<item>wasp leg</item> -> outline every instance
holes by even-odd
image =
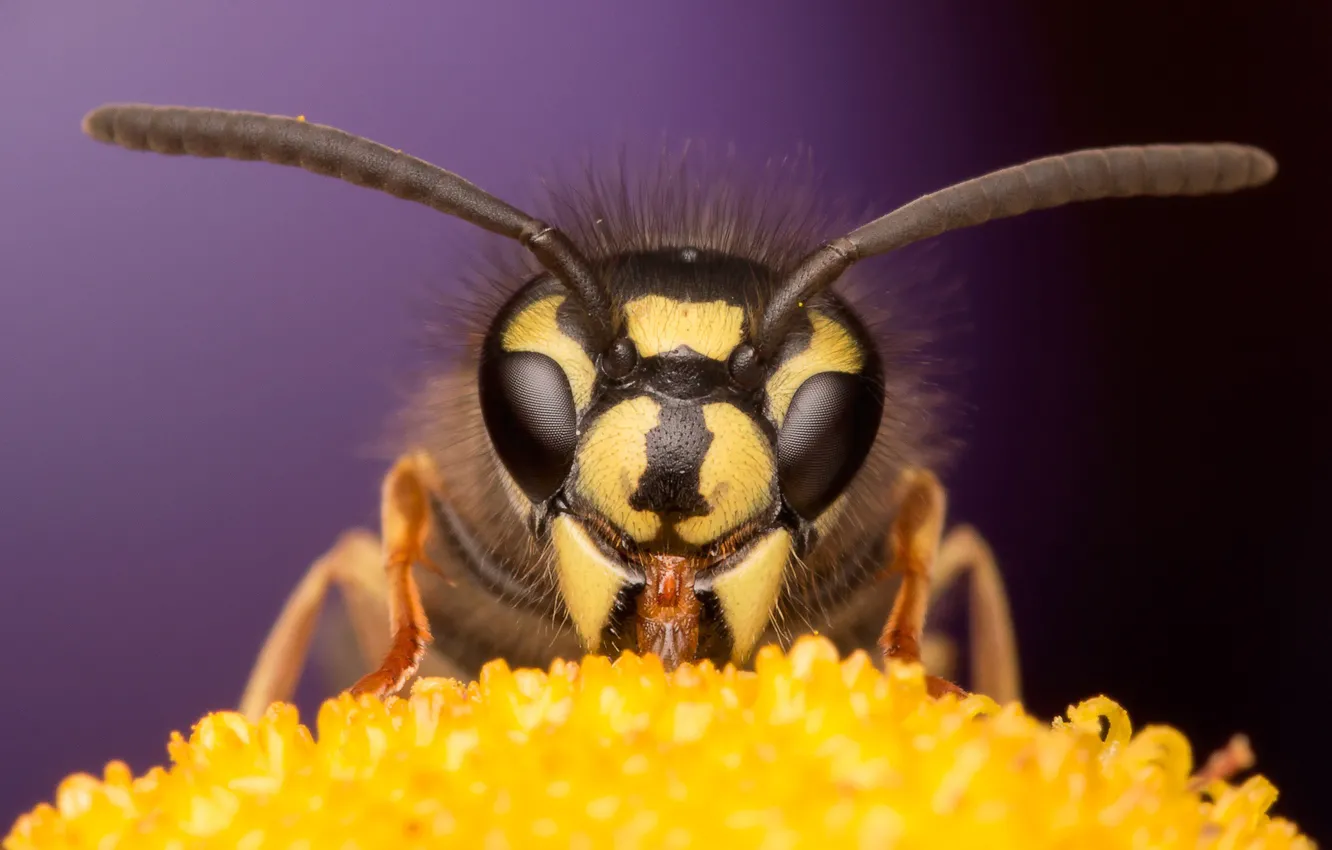
[[[970,579],[969,609],[971,641],[970,657],[972,689],[1002,703],[1020,700],[1020,678],[1015,632],[1003,580],[990,547],[974,526],[960,525],[948,532],[940,545],[934,568],[931,597],[935,598],[962,576]]]
[[[905,487],[898,515],[888,533],[888,553],[891,557],[890,568],[902,573],[902,579],[891,612],[879,639],[879,645],[886,659],[920,664],[924,622],[930,596],[931,574],[939,553],[946,503],[945,493],[936,476],[927,470],[910,470],[904,473],[900,483]],[[933,675],[927,675],[927,687],[933,697],[949,692],[961,695],[966,693],[952,683]]]
[[[342,534],[332,548],[313,564],[285,602],[278,619],[271,629],[252,670],[239,706],[240,713],[256,721],[272,702],[290,700],[304,668],[313,632],[323,609],[330,585],[337,585],[343,594],[360,644],[369,650],[368,641],[377,641],[376,661],[387,651],[387,641],[383,635],[385,602],[384,574],[379,539],[371,532],[358,529]],[[378,628],[368,628],[367,619]]]
[[[411,570],[416,563],[428,563],[425,554],[426,539],[429,532],[430,497],[427,482],[431,474],[428,462],[419,456],[406,456],[397,461],[385,479],[381,505],[381,521],[391,640],[390,645],[378,668],[359,680],[349,691],[354,695],[384,696],[398,691],[417,670],[432,638],[418,587]]]
[[[953,639],[949,636],[926,630],[921,639],[921,662],[925,669],[947,680],[956,680],[959,661],[959,648]]]
[[[359,647],[379,663],[379,667],[352,686],[351,693],[381,696],[398,690],[419,666],[431,636],[412,569],[413,563],[425,563],[424,548],[428,528],[427,464],[422,460],[408,455],[397,462],[384,480],[381,508],[382,544],[368,531],[347,532],[308,572],[287,600],[260,653],[241,700],[240,712],[254,720],[274,701],[289,699],[305,666],[311,639],[331,584],[338,586],[348,601],[347,607]],[[388,618],[375,614],[387,605]],[[388,622],[388,636],[384,635],[384,620]]]

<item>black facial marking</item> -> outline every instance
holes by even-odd
[[[719,601],[715,594],[710,592],[698,592],[698,598],[702,608],[699,625],[698,658],[727,658],[731,655],[733,641],[725,622],[725,618]]]
[[[808,349],[812,341],[813,327],[807,313],[802,312],[793,319],[786,336],[773,359],[771,365],[774,368],[781,363],[794,357]]]
[[[592,344],[592,335],[588,327],[587,318],[577,300],[573,298],[565,298],[556,311],[556,324],[560,331],[573,340],[595,361],[597,353]]]
[[[497,335],[528,307],[539,301],[552,296],[567,295],[567,290],[550,274],[539,274],[532,278],[515,292],[500,310],[492,321],[488,335],[488,341],[497,342]],[[566,298],[561,310],[557,311],[557,316],[574,300]]]
[[[661,407],[658,425],[648,431],[646,437],[647,467],[634,494],[629,499],[633,509],[653,511],[672,518],[707,515],[711,508],[699,492],[699,472],[701,464],[713,438],[705,423],[701,408],[695,405],[669,405]]]
[[[745,292],[753,289],[755,285],[769,282],[775,276],[771,268],[744,258],[689,247],[681,249],[636,252],[621,255],[608,262],[603,270],[611,287],[618,297],[629,300],[638,296],[669,293],[675,299],[703,301],[722,300],[734,306],[745,306]]]
[[[716,360],[700,355],[685,346],[647,359],[644,364],[644,385],[648,391],[660,397],[681,400],[702,400],[717,396],[727,389],[728,376],[725,365]]]
[[[641,581],[626,584],[620,588],[601,634],[601,643],[604,652],[608,652],[613,655],[623,649],[636,650],[636,639],[634,619],[636,615],[636,599],[643,586]]]

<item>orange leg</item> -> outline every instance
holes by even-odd
[[[1020,675],[1015,631],[1003,580],[990,547],[976,529],[968,525],[959,525],[949,530],[940,544],[930,577],[931,600],[935,599],[961,578],[968,579],[970,632],[969,664],[971,669],[970,688],[1003,703],[1020,700]]]
[[[249,719],[258,720],[272,702],[289,701],[309,659],[312,640],[332,588],[339,590],[345,609],[343,628],[350,627],[355,659],[345,654],[336,662],[340,670],[375,670],[352,686],[357,693],[386,694],[398,689],[414,674],[457,676],[459,671],[445,658],[423,654],[430,636],[410,567],[415,562],[439,571],[422,553],[428,524],[428,486],[429,462],[421,458],[407,457],[399,460],[385,479],[382,509],[383,541],[369,530],[359,529],[342,534],[328,552],[315,561],[287,599],[256,660],[238,708]]]
[[[239,712],[256,722],[272,703],[290,700],[304,671],[313,635],[325,605],[330,587],[338,587],[348,604],[348,610],[360,646],[373,655],[376,664],[386,650],[387,642],[382,633],[386,621],[385,582],[379,539],[369,531],[359,529],[342,534],[326,554],[315,561],[285,602],[280,615],[272,627],[254,664],[239,705]]]
[[[382,500],[382,544],[369,531],[359,530],[344,534],[328,553],[315,562],[287,600],[256,661],[240,703],[240,711],[251,719],[258,719],[272,702],[289,700],[306,664],[313,632],[322,613],[330,587],[338,587],[345,598],[357,643],[379,666],[351,688],[352,693],[383,696],[400,689],[419,668],[431,637],[412,569],[417,562],[431,566],[423,554],[429,527],[428,461],[418,456],[401,457],[385,478]],[[388,635],[381,632],[387,619]]]
[[[939,553],[946,503],[945,493],[936,476],[927,470],[910,470],[904,474],[902,483],[905,487],[898,515],[889,532],[888,543],[891,569],[901,572],[902,579],[892,610],[878,642],[886,659],[920,664],[922,638],[930,593],[931,573]],[[945,693],[966,694],[959,687],[938,677],[927,675],[927,686],[931,695],[936,697]]]
[[[354,695],[386,696],[399,690],[417,670],[432,638],[412,569],[415,563],[425,563],[425,546],[430,527],[429,491],[427,485],[428,468],[421,458],[408,456],[399,460],[388,474],[383,486],[382,513],[383,553],[386,571],[391,643],[379,667],[358,681],[349,691]]]

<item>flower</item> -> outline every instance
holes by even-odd
[[[761,650],[752,673],[697,663],[666,673],[654,656],[588,657],[580,663],[555,662],[547,672],[488,664],[474,684],[424,678],[402,699],[336,697],[322,704],[313,731],[300,724],[294,707],[277,703],[256,725],[231,712],[209,713],[186,738],[175,733],[168,747],[172,765],[134,779],[124,763],[111,762],[101,779],[80,773],[63,781],[54,799],[18,819],[3,850],[91,847],[478,847],[884,847],[988,848],[1219,847],[1313,848],[1292,823],[1268,815],[1277,790],[1259,775],[1235,787],[1217,779],[1200,791],[1189,784],[1194,758],[1183,734],[1163,725],[1132,731],[1126,711],[1102,696],[1082,703],[1051,724],[981,696],[929,698],[920,666],[892,664],[884,673],[861,651],[842,659],[826,639],[806,636],[785,653],[774,646]]]

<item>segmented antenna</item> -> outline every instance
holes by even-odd
[[[856,261],[888,252],[943,233],[1029,212],[1072,203],[1110,198],[1222,194],[1265,184],[1274,177],[1278,168],[1274,157],[1255,147],[1222,143],[1208,144],[1129,146],[1086,150],[1038,159],[974,178],[917,199],[813,251],[787,277],[766,308],[755,339],[761,357],[771,357],[802,304],[834,282]]]
[[[370,140],[299,118],[227,110],[112,103],[95,109],[83,117],[83,131],[93,139],[133,150],[144,150],[164,154],[267,162],[297,167],[415,202],[518,241],[583,303],[601,341],[609,345],[610,303],[584,256],[563,233],[508,204],[449,171]]]

